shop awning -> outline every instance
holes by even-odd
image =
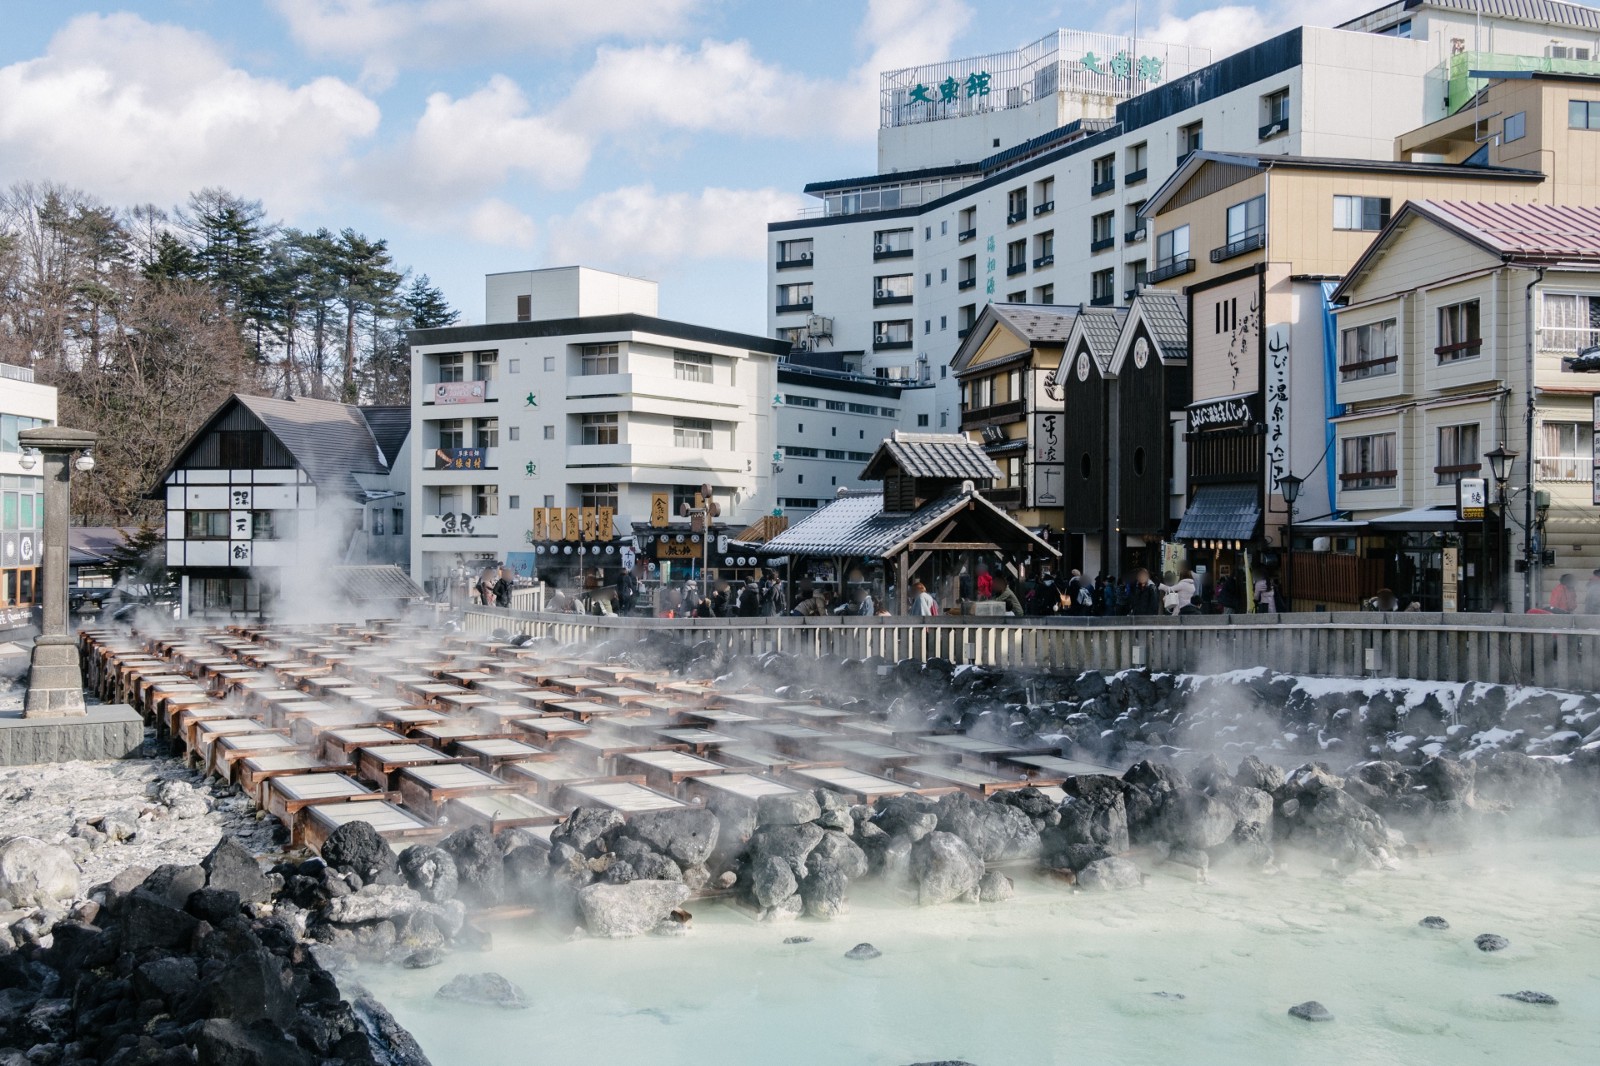
[[[1454,506],[1422,508],[1381,516],[1371,516],[1366,519],[1370,528],[1387,531],[1436,532],[1456,529],[1458,520]]]
[[[1207,485],[1196,488],[1180,522],[1176,535],[1178,540],[1199,541],[1248,541],[1256,539],[1261,516],[1256,489],[1249,485]]]

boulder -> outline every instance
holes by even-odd
[[[842,831],[826,830],[821,840],[805,859],[808,867],[817,861],[821,861],[836,864],[847,878],[855,880],[865,876],[869,866],[867,855],[860,846]]]
[[[579,889],[577,897],[584,924],[592,935],[610,938],[630,937],[650,932],[689,897],[690,889],[681,882],[662,880],[635,880],[623,885],[591,884]]]
[[[1011,899],[1015,893],[1014,884],[1011,878],[996,870],[987,870],[980,880],[978,890],[980,902],[1000,902]]]
[[[525,1009],[531,1005],[522,989],[498,973],[485,972],[470,974],[459,974],[440,988],[436,994],[437,998],[469,1004],[493,1006],[505,1009]]]
[[[608,835],[625,824],[622,815],[612,808],[579,807],[572,811],[565,822],[555,830],[550,839],[552,845],[566,844],[585,854],[597,854],[599,843]]]
[[[373,883],[384,875],[397,873],[397,860],[395,854],[372,826],[364,821],[356,821],[345,824],[334,830],[324,842],[320,850],[320,857],[333,869],[354,872],[365,883]]]
[[[1293,843],[1349,863],[1370,868],[1379,868],[1390,860],[1388,828],[1379,815],[1338,787],[1324,787],[1318,790],[1301,792],[1296,798],[1279,802],[1279,810],[1289,827],[1288,836]]]
[[[1418,925],[1423,928],[1442,931],[1450,929],[1450,923],[1444,917],[1429,915],[1419,920]]]
[[[1319,1002],[1313,1000],[1304,1002],[1290,1007],[1287,1013],[1291,1016],[1309,1022],[1330,1022],[1334,1020],[1334,1016]]]
[[[938,830],[959,836],[985,863],[1037,856],[1040,851],[1039,833],[1025,813],[1015,807],[991,802],[981,802],[959,793],[952,793],[941,798],[938,803]]]
[[[855,827],[849,804],[845,797],[829,789],[819,788],[812,792],[821,812],[815,821],[824,828],[838,830],[845,832],[853,832]]]
[[[804,877],[804,864],[806,856],[821,842],[827,831],[818,825],[808,823],[800,825],[782,825],[760,826],[751,837],[748,850],[749,861],[756,863],[769,856],[775,856],[788,862],[799,876]]]
[[[152,960],[137,967],[133,975],[134,989],[142,999],[159,999],[170,1007],[186,1001],[199,987],[199,976],[197,964],[193,958],[178,956]]]
[[[611,854],[618,863],[629,867],[630,875],[627,879],[662,880],[683,881],[682,869],[671,859],[642,841],[624,835],[613,841]],[[619,881],[618,877],[607,877],[607,881]]]
[[[210,812],[210,803],[205,795],[186,782],[171,780],[160,783],[157,789],[156,798],[167,810],[170,816],[176,819],[190,819],[203,817]]]
[[[1478,802],[1509,809],[1556,808],[1561,802],[1562,782],[1555,765],[1550,759],[1536,759],[1519,752],[1499,751],[1476,763],[1474,790]]]
[[[395,919],[411,913],[424,905],[420,894],[401,885],[366,885],[357,892],[330,900],[322,909],[321,916],[327,921],[343,924],[352,924]]]
[[[296,997],[292,987],[292,976],[285,960],[260,947],[234,956],[224,962],[220,969],[208,973],[202,987],[203,1017],[226,1018],[246,1026],[259,1021],[269,1021],[279,1027],[286,1027],[294,1020]]]
[[[626,834],[643,841],[681,866],[703,864],[709,859],[719,838],[720,823],[716,815],[705,809],[686,808],[682,809],[638,813],[627,823]]]
[[[882,956],[882,952],[870,943],[864,942],[856,945],[847,951],[844,956],[847,959],[860,961],[874,959]]]
[[[504,902],[505,888],[503,856],[488,829],[480,824],[457,832],[444,839],[438,846],[453,859],[457,876],[457,896],[470,906],[493,907]]]
[[[121,910],[122,936],[123,951],[137,953],[147,948],[158,948],[176,950],[188,948],[200,923],[196,918],[182,910],[169,904],[167,900],[141,889],[136,890],[125,900]]]
[[[1229,840],[1238,819],[1225,803],[1195,789],[1183,788],[1168,794],[1166,800],[1152,819],[1151,828],[1158,839],[1182,848],[1203,850],[1217,846]]]
[[[757,798],[756,816],[759,825],[799,825],[815,821],[822,815],[821,807],[814,795],[808,791],[761,796]]]
[[[1496,934],[1486,933],[1475,936],[1474,943],[1480,951],[1488,953],[1503,950],[1509,946],[1509,940],[1503,936]]]
[[[121,842],[132,839],[138,831],[138,813],[132,809],[124,807],[107,812],[99,821],[99,829],[110,842]]]
[[[966,842],[954,834],[935,830],[916,843],[911,852],[910,869],[919,905],[935,905],[966,897],[975,898],[984,870],[983,862]]]
[[[314,1059],[291,1038],[276,1027],[269,1025],[245,1026],[227,1018],[213,1018],[205,1021],[199,1028],[196,1038],[199,1066],[312,1066]]]
[[[807,916],[829,920],[846,910],[846,897],[849,879],[839,864],[831,860],[813,857],[808,863],[808,874],[800,884],[800,893],[804,906],[804,912]]]
[[[208,887],[236,892],[242,902],[262,903],[270,900],[276,885],[261,869],[255,857],[233,837],[224,835],[200,864],[206,875]]]
[[[933,801],[919,796],[898,796],[883,801],[871,821],[891,836],[903,837],[913,842],[919,841],[938,827],[938,816]]]
[[[199,890],[191,895],[185,905],[185,910],[198,919],[215,927],[232,918],[240,915],[242,902],[238,893],[230,889],[206,887]]]
[[[757,904],[764,908],[771,907],[795,894],[799,887],[790,864],[777,855],[768,855],[754,863],[751,872],[751,892]]]
[[[64,848],[46,843],[34,837],[18,835],[0,843],[0,899],[17,908],[36,906],[46,907],[78,895],[81,887],[79,869],[71,854]]]
[[[455,862],[451,855],[438,847],[422,844],[409,846],[398,857],[398,868],[409,887],[425,900],[436,903],[454,899],[459,882]]]
[[[1475,806],[1474,773],[1472,764],[1459,762],[1451,758],[1436,756],[1424,762],[1416,771],[1417,780],[1428,792],[1430,798],[1437,802],[1456,802],[1468,807]]]
[[[1516,992],[1499,994],[1504,998],[1531,1005],[1554,1006],[1558,1004],[1558,1000],[1550,994],[1531,990],[1522,990]]]
[[[1233,780],[1237,787],[1258,789],[1270,793],[1275,792],[1284,782],[1284,772],[1280,767],[1266,763],[1253,754],[1245,757],[1241,762]]]
[[[1274,802],[1271,794],[1258,788],[1224,784],[1213,791],[1212,798],[1226,805],[1234,821],[1233,832],[1236,837],[1239,827],[1259,826],[1259,833],[1254,835],[1263,842],[1271,840],[1273,824]]]
[[[1077,885],[1088,890],[1120,890],[1140,887],[1143,883],[1143,875],[1136,865],[1130,861],[1119,857],[1110,857],[1091,862],[1077,873]]]
[[[138,887],[144,891],[163,899],[169,906],[179,909],[183,908],[193,893],[205,887],[205,871],[198,865],[186,866],[174,864],[164,864],[144,878]]]

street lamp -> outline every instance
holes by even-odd
[[[1518,453],[1514,450],[1507,450],[1502,442],[1494,449],[1484,454],[1490,465],[1491,475],[1496,483],[1499,503],[1498,512],[1499,535],[1497,539],[1496,564],[1500,576],[1495,585],[1503,605],[1509,600],[1509,578],[1506,565],[1508,553],[1508,528],[1506,518],[1506,486],[1512,472]]]
[[[1293,520],[1295,507],[1304,479],[1291,474],[1286,474],[1278,479],[1278,488],[1287,506],[1287,526],[1284,550],[1284,598],[1292,613],[1292,576]]]

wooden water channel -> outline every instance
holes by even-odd
[[[891,725],[877,717],[816,702],[782,700],[757,691],[717,689],[710,684],[478,635],[449,635],[392,622],[312,627],[189,627],[150,636],[90,628],[79,635],[87,688],[104,700],[129,703],[190,764],[236,787],[287,827],[292,842],[316,850],[341,824],[366,820],[397,850],[472,825],[525,828],[544,841],[570,810],[587,804],[632,814],[694,806],[754,805],[760,796],[825,786],[855,803],[909,793],[932,795],[961,791],[977,797],[1035,784],[1061,798],[1060,784],[1071,774],[1103,772],[1102,768],[1059,758],[1058,752]]]

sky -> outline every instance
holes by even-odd
[[[1011,0],[175,0],[111,4],[72,0],[0,0],[0,188],[24,180],[61,182],[116,206],[180,204],[195,189],[216,185],[265,204],[269,218],[297,228],[347,227],[388,240],[397,261],[433,278],[467,323],[482,321],[484,273],[577,263],[659,280],[662,317],[758,333],[766,332],[765,225],[818,202],[800,192],[806,182],[873,173],[880,70],[1008,50],[1060,28],[1131,32],[1135,6]],[[1217,58],[1295,25],[1332,23],[1378,6],[1375,0],[1268,0],[1228,5],[1146,0],[1138,7],[1141,37],[1208,46]]]

